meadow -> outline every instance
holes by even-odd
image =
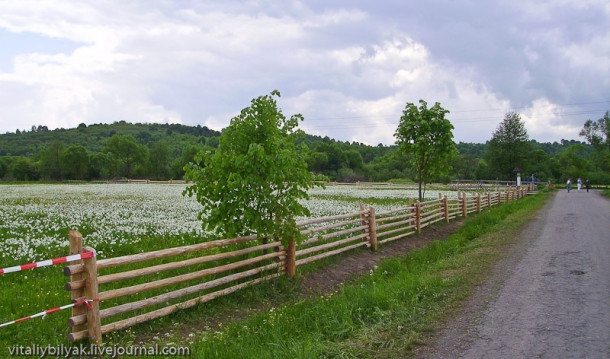
[[[197,216],[201,206],[192,198],[182,195],[186,185],[142,184],[36,184],[0,186],[0,268],[68,255],[68,231],[75,228],[82,233],[84,244],[95,248],[100,259],[195,243],[219,238],[212,233],[203,232]],[[67,279],[62,275],[60,266],[35,269],[25,272],[6,274],[0,277],[0,295],[4,302],[0,309],[0,324],[24,316],[69,303],[69,293],[62,288]],[[331,186],[310,190],[310,199],[304,202],[315,217],[358,211],[360,201],[380,211],[403,207],[409,204],[409,198],[417,197],[416,189],[405,186]],[[66,321],[70,310],[51,314],[43,320],[35,319],[0,329],[0,345],[55,344],[66,343],[67,326]],[[457,193],[440,189],[427,192],[428,198],[438,198],[439,193],[455,199]]]
[[[96,249],[99,258],[103,258],[199,242],[203,239],[218,238],[201,230],[201,222],[196,218],[201,206],[192,198],[181,195],[187,185],[141,184],[56,184],[6,185],[0,186],[0,266],[4,267],[68,254],[68,230],[75,229],[82,233],[85,244]],[[311,218],[352,212],[358,210],[360,202],[375,207],[378,212],[409,205],[409,198],[417,198],[417,191],[413,188],[405,187],[329,185],[325,188],[315,188],[309,192],[310,199],[304,202],[311,212]],[[429,198],[438,198],[438,193],[456,199],[456,191],[437,190],[428,192]]]

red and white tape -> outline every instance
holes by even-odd
[[[77,254],[53,259],[37,262],[16,266],[5,268],[0,268],[0,274],[2,274],[20,271],[41,267],[53,265],[61,263],[70,262],[90,258],[95,256],[95,252],[86,252],[81,254]]]
[[[38,317],[42,316],[62,310],[86,304],[89,309],[91,309],[91,304],[89,303],[96,301],[100,301],[97,298],[89,300],[87,299],[82,299],[74,303],[46,310],[42,312],[29,316],[14,320],[6,323],[0,324],[0,328],[6,326]]]

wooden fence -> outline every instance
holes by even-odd
[[[96,343],[101,343],[102,335],[170,314],[285,274],[295,276],[296,267],[361,247],[376,249],[380,245],[409,236],[436,222],[446,222],[527,195],[528,187],[521,187],[499,192],[470,195],[460,193],[457,199],[450,200],[445,197],[420,203],[416,202],[406,207],[377,213],[373,207],[366,208],[361,204],[359,210],[352,213],[304,220],[297,223],[306,239],[297,245],[296,240],[290,240],[287,249],[278,241],[272,240],[268,243],[255,235],[245,237],[219,240],[106,259],[90,258],[64,268],[64,273],[71,278],[65,287],[75,301],[84,298],[91,300],[90,305],[75,307],[68,322],[71,329],[68,340],[72,342],[87,338]],[[83,245],[80,232],[70,231],[70,255],[95,250]]]

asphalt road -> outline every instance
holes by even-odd
[[[510,263],[505,275],[488,302],[471,307],[468,316],[468,327],[448,328],[442,332],[436,350],[425,356],[440,358],[452,357],[475,358],[610,358],[610,201],[594,191],[589,192],[573,190],[569,193],[564,190],[555,195],[522,235],[524,248]],[[477,307],[482,308],[480,313],[475,311]]]

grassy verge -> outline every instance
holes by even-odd
[[[198,357],[231,358],[239,357],[274,358],[355,357],[361,358],[402,357],[409,354],[434,327],[434,323],[441,321],[469,295],[473,287],[483,279],[482,274],[502,256],[501,247],[511,242],[536,211],[542,207],[548,195],[542,194],[499,206],[467,220],[458,233],[443,241],[437,241],[425,248],[411,253],[407,257],[382,261],[375,270],[355,283],[343,286],[338,292],[319,298],[309,299],[271,309],[240,322],[229,325],[223,331],[207,332],[190,344],[192,354]]]

